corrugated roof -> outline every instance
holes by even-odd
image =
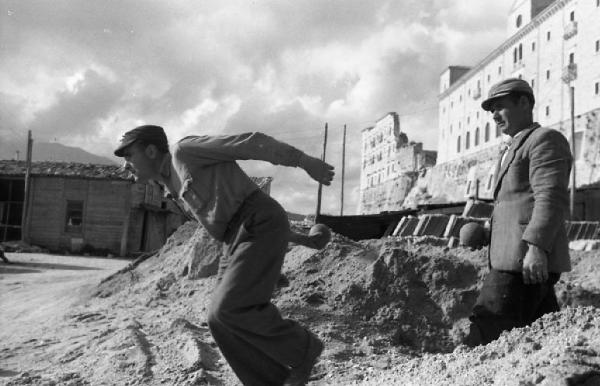
[[[64,177],[92,179],[126,180],[133,181],[133,179],[128,172],[120,170],[120,166],[116,165],[87,164],[81,163],[50,161],[38,161],[32,163],[32,175],[39,176]],[[6,160],[0,160],[0,176],[24,176],[26,171],[26,161]],[[252,181],[262,188],[267,185],[272,181],[272,177],[251,177]]]
[[[119,165],[107,165],[50,161],[37,161],[32,163],[32,167],[31,174],[38,176],[48,176],[75,177],[91,179],[133,180],[126,171],[121,171]],[[17,176],[24,176],[26,172],[26,161],[4,160],[0,160],[0,175]]]

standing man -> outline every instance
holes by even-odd
[[[553,288],[561,273],[571,269],[565,222],[569,208],[568,182],[572,159],[567,140],[560,132],[542,127],[533,121],[532,110],[535,102],[533,91],[527,82],[512,77],[492,86],[488,97],[481,105],[484,110],[492,113],[494,121],[503,133],[512,137],[512,144],[502,156],[494,190],[495,204],[491,220],[491,236],[488,254],[490,272],[485,279],[478,298],[472,311],[470,332],[464,342],[468,345],[486,344],[498,338],[502,331],[527,325],[546,313],[560,310]]]
[[[182,199],[211,236],[225,244],[225,252],[219,267],[218,280],[208,314],[208,323],[212,334],[223,355],[244,385],[305,385],[312,369],[323,349],[323,344],[319,338],[294,321],[283,319],[278,310],[270,301],[279,276],[290,236],[289,223],[284,209],[273,199],[258,188],[237,164],[236,160],[264,160],[274,164],[302,168],[315,180],[326,185],[330,184],[334,174],[333,167],[291,146],[260,133],[250,133],[227,136],[187,136],[170,148],[162,126],[144,125],[125,133],[114,154],[125,159],[126,165],[135,175],[137,182],[158,181],[175,197]]]

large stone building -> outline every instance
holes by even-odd
[[[423,150],[421,143],[409,142],[407,135],[400,130],[399,115],[393,111],[376,121],[376,125],[362,130],[362,164],[360,186],[359,214],[369,214],[400,209],[406,195],[414,185],[420,171],[427,167],[435,164],[435,152]]]
[[[560,130],[570,141],[571,113],[570,86],[574,87],[575,133],[575,153],[578,187],[600,180],[600,0],[516,0],[509,13],[507,27],[508,39],[473,67],[451,66],[441,74],[440,85],[438,153],[438,164],[448,170],[461,169],[464,173],[464,161],[470,161],[466,176],[461,176],[459,186],[448,200],[455,201],[466,195],[472,195],[476,187],[478,196],[491,196],[494,164],[504,136],[496,129],[491,114],[483,111],[480,105],[492,85],[503,79],[511,77],[522,78],[532,85],[536,98],[533,118],[542,125]],[[451,165],[458,162],[455,168]]]

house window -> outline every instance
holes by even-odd
[[[519,28],[521,27],[522,23],[522,16],[520,15],[518,15],[516,19],[516,27]]]
[[[535,50],[535,42],[532,42],[531,47],[531,51],[534,52]]]
[[[461,149],[461,139],[460,134],[457,139],[457,153],[460,153]]]
[[[550,78],[550,70],[547,70],[546,73],[546,79],[549,80]]]
[[[576,12],[572,11],[570,13],[570,21],[573,21],[571,22],[575,21],[575,13]]]
[[[582,147],[583,143],[582,141],[583,137],[583,133],[581,132],[576,132],[574,136],[574,151],[575,149],[574,159],[577,160],[581,159],[582,153]]]
[[[519,61],[522,60],[523,49],[522,48],[522,44],[519,44],[518,52],[519,60]]]
[[[79,201],[67,200],[66,210],[65,231],[68,232],[81,233],[83,225],[83,201]]]
[[[535,79],[532,79],[531,82],[531,87],[534,88],[535,86]]]
[[[490,174],[488,178],[487,186],[487,190],[490,191],[492,188],[493,174]]]
[[[596,53],[600,52],[600,40],[597,40],[595,43],[595,49]]]
[[[574,53],[570,53],[569,56],[569,63],[572,64],[574,63]]]
[[[545,108],[545,115],[548,116],[550,115],[550,108],[551,107],[547,106]]]
[[[467,132],[466,135],[466,137],[465,150],[469,149],[470,145],[470,132]]]
[[[489,141],[490,130],[490,126],[489,123],[486,123],[484,134],[484,141],[487,142]]]
[[[598,82],[596,82],[595,85],[595,95],[600,95],[600,83]]]
[[[548,42],[551,38],[551,31],[547,31],[547,40]]]
[[[479,144],[480,131],[479,127],[477,127],[475,132],[474,145],[474,146],[478,146]]]
[[[516,65],[518,58],[517,60],[518,51],[516,47],[515,47],[513,51],[513,63],[515,63]]]

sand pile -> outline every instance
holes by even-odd
[[[600,369],[599,308],[569,308],[545,318],[530,328],[515,330],[490,345],[471,350],[459,345],[481,280],[487,269],[486,252],[446,248],[431,240],[421,239],[353,241],[334,233],[332,242],[319,252],[300,246],[290,246],[274,301],[285,314],[308,326],[326,342],[326,348],[316,369],[313,384],[351,384],[465,384],[539,384],[552,379],[552,368],[560,368],[561,379],[579,374],[584,378]],[[157,253],[104,280],[81,306],[72,310],[64,323],[47,334],[59,336],[64,343],[46,351],[44,358],[30,356],[32,372],[26,372],[10,379],[10,385],[41,384],[118,384],[237,385],[236,379],[215,345],[206,324],[206,311],[215,282],[215,273],[223,247],[194,222],[188,222],[179,228]],[[595,252],[576,252],[574,258],[574,270],[558,284],[562,304],[600,306],[600,259]]]
[[[287,260],[298,259],[302,264],[287,263],[284,272],[290,282],[290,286],[282,289],[276,298],[278,304],[283,310],[304,303],[321,309],[325,313],[343,316],[349,327],[375,330],[392,345],[402,346],[425,352],[450,352],[462,337],[460,332],[477,294],[477,285],[483,264],[474,264],[453,254],[451,250],[437,247],[410,244],[405,241],[376,241],[357,243],[338,236],[324,250],[303,259],[306,250],[294,250],[288,255]]]

